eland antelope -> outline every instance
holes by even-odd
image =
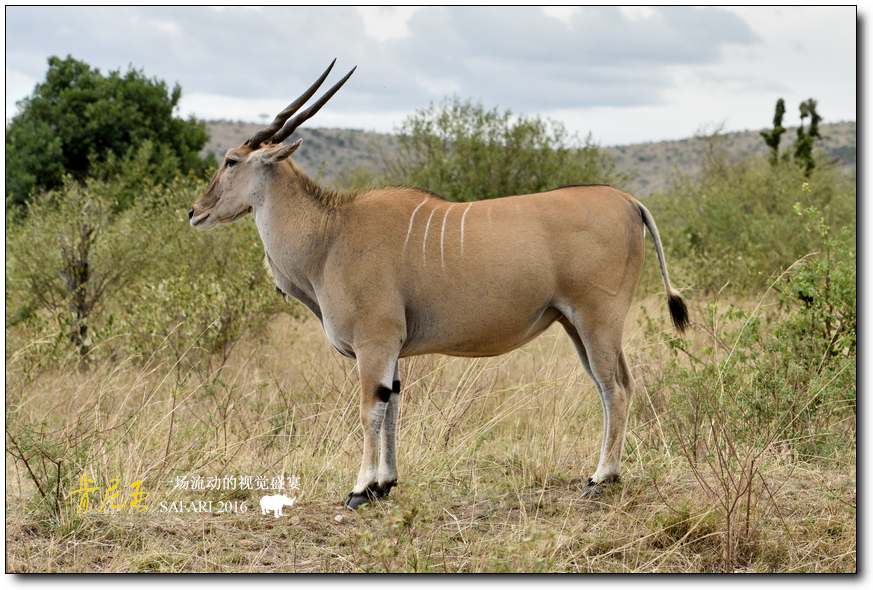
[[[545,192],[469,203],[451,202],[418,187],[385,186],[345,195],[318,187],[290,158],[302,142],[282,143],[302,123],[315,114],[350,77],[354,69],[306,110],[294,115],[313,95],[332,69],[333,62],[316,83],[278,115],[273,122],[237,148],[230,149],[208,187],[189,212],[190,225],[203,230],[253,214],[266,254],[266,262],[279,291],[302,302],[319,319],[330,342],[340,353],[356,361],[361,386],[360,415],[363,427],[363,458],[356,482],[344,505],[351,509],[388,494],[398,479],[395,432],[401,388],[398,358],[431,353],[472,357],[500,355],[529,342],[556,321],[565,329],[600,396],[605,418],[599,465],[587,482],[586,497],[597,493],[601,484],[618,479],[634,382],[622,349],[623,325],[641,274],[646,227],[655,245],[674,327],[683,333],[689,319],[685,301],[670,283],[658,230],[648,210],[630,195],[605,185],[569,186]]]

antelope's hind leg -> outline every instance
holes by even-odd
[[[619,480],[621,460],[634,387],[633,380],[621,346],[622,330],[602,330],[596,334],[585,334],[574,324],[565,318],[560,321],[574,344],[581,362],[586,371],[593,380],[602,402],[604,417],[604,429],[599,463],[596,471],[587,481],[584,497],[591,498],[599,495],[605,485]]]
[[[354,509],[374,499],[385,497],[397,483],[396,446],[396,424],[400,400],[400,383],[396,356],[389,362],[372,360],[366,356],[359,356],[358,361],[361,384],[361,418],[363,429],[363,457],[356,484],[344,503],[347,508]]]

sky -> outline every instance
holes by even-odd
[[[335,57],[338,61],[325,87],[357,65],[350,81],[307,125],[394,133],[409,115],[453,95],[481,102],[486,108],[558,120],[570,131],[604,146],[686,138],[721,127],[727,132],[770,127],[777,98],[786,99],[786,127],[799,124],[799,103],[814,97],[825,122],[856,121],[857,14],[855,7],[537,7],[166,7],[6,7],[6,121],[17,113],[16,102],[28,96],[45,77],[48,57],[70,55],[106,73],[131,67],[183,89],[178,116],[266,122],[307,88]]]

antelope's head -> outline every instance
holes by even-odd
[[[302,139],[290,145],[282,144],[301,124],[310,118],[332,97],[354,72],[355,67],[343,78],[308,108],[292,117],[314,94],[329,74],[336,60],[334,60],[327,69],[310,88],[276,116],[270,125],[260,130],[251,138],[238,147],[229,150],[204,193],[189,212],[189,219],[192,226],[204,230],[211,228],[220,223],[231,223],[251,212],[253,207],[253,199],[264,185],[264,176],[272,167],[288,158],[301,145]]]

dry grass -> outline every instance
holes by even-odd
[[[762,437],[758,444],[733,441],[736,452],[719,460],[719,431],[712,429],[706,458],[692,460],[681,440],[680,391],[666,395],[658,388],[668,352],[643,334],[639,308],[628,322],[628,350],[637,378],[638,393],[631,419],[622,484],[612,487],[598,500],[582,500],[580,486],[596,466],[602,426],[601,404],[562,330],[555,328],[521,350],[493,359],[414,358],[401,365],[405,387],[399,432],[401,483],[386,500],[353,513],[341,507],[361,461],[355,366],[332,351],[316,321],[276,320],[262,341],[241,345],[218,377],[177,379],[172,367],[128,364],[79,372],[73,369],[20,375],[14,358],[7,361],[6,555],[8,572],[706,572],[854,572],[856,568],[854,425],[835,421],[831,428],[843,434],[845,450],[822,460],[796,455],[784,441]],[[296,504],[281,519],[259,513],[260,491],[173,490],[177,476],[299,476]],[[83,472],[103,490],[112,477],[126,485],[139,478],[150,495],[145,513],[125,508],[97,513],[98,493],[92,493],[89,513],[77,515],[79,477]],[[163,512],[160,503],[211,500],[213,509],[205,512]],[[51,498],[50,475],[62,470],[60,510],[43,501],[36,480]],[[247,505],[247,512],[219,512],[219,501]],[[655,310],[661,297],[642,300],[642,306]]]

